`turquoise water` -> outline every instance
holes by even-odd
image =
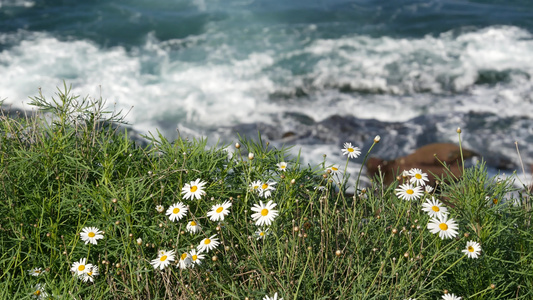
[[[313,1],[249,0],[233,1],[211,0],[177,1],[48,1],[0,0],[0,98],[15,106],[24,106],[28,96],[36,94],[39,86],[50,97],[65,79],[79,95],[101,96],[118,109],[129,111],[128,119],[136,129],[146,132],[160,128],[168,137],[175,137],[178,129],[181,134],[235,140],[237,130],[250,133],[259,128],[275,128],[269,137],[273,142],[294,144],[307,150],[305,154],[320,161],[324,152],[341,159],[336,152],[343,142],[352,140],[366,147],[376,133],[382,135],[382,148],[376,150],[378,155],[390,157],[404,154],[425,143],[437,141],[456,141],[455,127],[465,127],[465,145],[489,156],[504,156],[516,162],[514,141],[520,141],[526,161],[533,162],[533,34],[533,1]],[[364,123],[365,132],[349,126],[334,127],[330,121],[337,116],[347,125],[354,118]],[[374,119],[379,126],[366,126]]]

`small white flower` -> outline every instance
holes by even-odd
[[[426,193],[431,193],[434,189],[432,186],[428,185],[426,185],[425,188]]]
[[[191,256],[192,263],[191,267],[194,267],[195,265],[199,265],[203,262],[200,261],[203,260],[205,258],[205,254],[204,256],[201,251],[199,252],[198,252],[194,249],[193,249],[189,252],[190,258]]]
[[[43,269],[39,267],[37,268],[33,268],[30,270],[28,270],[28,273],[32,276],[38,276],[46,272],[45,270],[41,270]]]
[[[83,258],[79,260],[81,261],[75,262],[74,262],[71,268],[71,271],[77,275],[79,276],[82,275],[92,269],[93,265],[91,264],[87,264],[86,262],[86,258]]]
[[[458,225],[456,223],[452,218],[448,219],[446,214],[438,218],[432,218],[427,225],[427,227],[430,231],[430,232],[434,234],[438,233],[441,239],[449,238],[453,238],[457,236]]]
[[[440,203],[433,195],[431,199],[427,199],[425,203],[422,204],[423,208],[421,209],[426,212],[427,212],[430,217],[435,218],[441,217],[446,214],[448,213],[447,208]]]
[[[198,178],[196,180],[184,185],[182,189],[182,194],[186,194],[182,197],[185,199],[190,199],[194,198],[198,200],[202,198],[200,197],[206,194],[204,190],[204,185],[207,183]]]
[[[336,175],[340,173],[340,171],[337,166],[332,166],[326,169],[328,170],[325,171],[330,171],[327,173],[330,173],[332,175]]]
[[[415,184],[419,186],[423,186],[426,185],[426,181],[429,182],[428,176],[425,172],[424,174],[421,169],[416,168],[412,168],[408,173],[409,176],[411,176],[410,183]]]
[[[408,201],[412,200],[416,200],[422,196],[423,195],[422,188],[418,186],[414,187],[410,184],[404,184],[399,186],[399,188],[395,189],[397,197]]]
[[[264,239],[265,236],[269,234],[269,228],[265,229],[258,229],[255,233],[256,237],[257,235],[257,240]]]
[[[95,227],[85,227],[80,234],[80,237],[85,243],[86,244],[90,243],[96,245],[98,239],[102,239],[104,236],[100,233],[104,233],[101,231],[99,231],[99,229]]]
[[[277,182],[271,181],[269,180],[268,182],[264,183],[263,182],[261,186],[259,189],[259,196],[262,197],[266,198],[270,197],[272,191],[277,189],[273,186],[277,184]]]
[[[173,261],[175,260],[175,257],[174,250],[166,251],[161,249],[158,253],[158,257],[155,259],[151,261],[151,263],[155,269],[159,268],[161,271]]]
[[[45,285],[47,284],[41,284],[39,283],[34,286],[34,292],[32,293],[32,297],[35,299],[45,299],[49,296],[48,295],[45,290]]]
[[[173,221],[178,221],[185,216],[188,210],[188,209],[183,203],[179,202],[177,202],[168,208],[166,212],[166,215],[168,215],[170,220]]]
[[[250,185],[250,190],[254,191],[259,192],[260,189],[262,185],[262,182],[258,180],[257,181],[253,181]]]
[[[164,210],[164,206],[160,205],[158,205],[156,206],[156,210],[158,213],[162,213]]]
[[[286,171],[286,169],[288,165],[286,162],[281,162],[276,165],[278,168],[278,170],[282,171]]]
[[[225,202],[221,204],[213,205],[211,211],[208,212],[207,215],[212,221],[219,221],[224,220],[224,217],[229,214],[229,207],[231,207],[231,202],[227,201],[225,201]]]
[[[186,252],[184,252],[180,257],[179,263],[178,265],[180,269],[185,269],[192,264],[192,258],[190,254]]]
[[[263,299],[263,300],[283,300],[283,298],[280,298],[278,299],[278,295],[277,292],[276,292],[273,297],[265,296]]]
[[[445,300],[460,300],[463,298],[461,297],[455,296],[452,292],[452,294],[447,293],[449,294],[446,294],[442,295],[442,299]]]
[[[213,235],[209,238],[207,238],[203,239],[197,247],[197,248],[200,252],[204,252],[205,251],[207,253],[211,250],[215,248],[219,245],[218,239],[216,237],[215,239],[216,235]]]
[[[87,272],[79,276],[80,279],[85,282],[92,282],[94,281],[94,277],[99,275],[99,270],[97,266],[92,266],[92,268]]]
[[[255,224],[259,226],[267,225],[267,226],[271,225],[272,222],[277,215],[278,217],[278,211],[273,209],[277,204],[270,201],[265,205],[261,200],[259,205],[254,203],[254,205],[251,209],[251,210],[257,212],[251,215],[251,216],[256,222]]]
[[[197,233],[201,230],[201,226],[197,221],[193,220],[191,221],[189,221],[186,227],[186,229],[189,233],[193,234]]]
[[[479,257],[481,251],[481,247],[479,243],[472,241],[468,241],[466,245],[466,249],[464,249],[461,251],[470,258],[478,258],[478,255]]]
[[[344,148],[342,149],[341,150],[343,154],[344,155],[348,155],[349,158],[357,158],[361,153],[361,152],[359,148],[354,146],[350,143],[344,143]]]

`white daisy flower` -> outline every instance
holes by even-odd
[[[104,236],[101,234],[104,233],[97,228],[95,227],[85,227],[80,234],[80,237],[85,243],[86,244],[90,243],[96,245],[98,239],[102,239]]]
[[[180,257],[179,263],[178,265],[180,269],[185,269],[190,265],[192,264],[192,258],[190,254],[186,252],[184,252]]]
[[[38,276],[46,272],[45,270],[41,270],[43,269],[39,267],[37,268],[33,268],[30,270],[28,270],[28,273],[32,276]]]
[[[431,193],[434,189],[432,186],[428,185],[426,185],[425,188],[426,193]]]
[[[455,296],[452,292],[452,294],[447,293],[449,294],[446,294],[442,295],[442,299],[445,300],[460,300],[463,298],[461,297]]]
[[[279,171],[286,171],[286,169],[288,165],[286,162],[281,162],[275,165],[277,166]]]
[[[441,239],[449,238],[453,238],[457,236],[458,225],[456,223],[452,218],[448,219],[446,214],[438,218],[432,218],[427,225],[427,227],[430,231],[430,232],[434,234],[438,233]]]
[[[254,203],[254,205],[251,209],[251,210],[257,212],[251,215],[255,222],[256,221],[255,225],[261,226],[265,225],[267,226],[271,225],[272,222],[277,215],[278,217],[278,211],[273,209],[277,204],[270,201],[269,201],[265,206],[261,200],[259,205]]]
[[[409,176],[411,176],[410,183],[415,184],[419,186],[425,186],[427,181],[428,183],[429,181],[427,173],[423,173],[421,169],[416,168],[412,168],[408,173]]]
[[[166,215],[168,215],[170,220],[173,221],[178,221],[185,216],[188,210],[188,209],[183,203],[179,202],[177,202],[168,208],[166,212]]]
[[[186,226],[186,229],[189,233],[194,234],[200,231],[201,229],[201,225],[196,221],[192,220],[191,222],[190,220]]]
[[[269,234],[269,228],[265,229],[258,229],[255,233],[256,237],[257,235],[257,240],[263,239],[265,236]]]
[[[329,169],[329,173],[332,175],[336,175],[340,173],[339,169],[337,168],[339,167],[333,166],[330,167],[325,170],[328,171]]]
[[[201,199],[201,196],[207,194],[204,190],[204,185],[207,183],[198,178],[196,180],[184,185],[182,189],[182,194],[186,194],[182,198],[187,199],[196,198],[197,200]]]
[[[399,188],[395,189],[397,197],[408,201],[412,200],[416,200],[422,196],[423,195],[422,188],[418,186],[414,187],[410,184],[404,184],[399,186]]]
[[[263,300],[283,300],[283,298],[280,298],[278,299],[278,295],[277,292],[276,292],[273,297],[265,296],[263,299]]]
[[[227,201],[225,201],[225,202],[221,204],[213,205],[211,211],[208,212],[207,215],[212,221],[217,221],[224,220],[224,217],[229,214],[229,207],[231,207],[231,202]]]
[[[219,245],[218,239],[214,237],[216,237],[216,235],[214,235],[209,238],[207,238],[203,239],[197,247],[197,248],[200,252],[204,252],[205,251],[207,253]]]
[[[262,184],[259,190],[259,196],[262,197],[266,198],[270,197],[272,191],[277,189],[273,186],[277,184],[277,182],[272,181],[268,180],[270,181],[263,183]]]
[[[79,276],[82,275],[92,269],[93,265],[91,264],[87,264],[86,262],[86,258],[82,258],[79,262],[74,262],[71,268],[71,270],[74,274]]]
[[[435,218],[441,217],[446,214],[448,213],[447,208],[434,197],[432,195],[431,199],[427,199],[425,203],[422,204],[423,208],[421,209],[426,212],[427,212],[430,217]]]
[[[158,213],[162,213],[164,210],[164,206],[160,205],[156,205],[156,210]]]
[[[99,268],[96,266],[92,266],[92,267],[88,272],[83,274],[80,276],[78,277],[84,282],[92,282],[94,281],[94,277],[99,275]]]
[[[357,158],[361,153],[361,152],[359,148],[354,146],[350,143],[344,143],[344,148],[342,149],[341,150],[343,154],[344,155],[348,155],[349,158]]]
[[[151,261],[151,263],[155,269],[160,268],[158,269],[162,270],[170,264],[170,262],[174,261],[175,257],[174,250],[167,251],[163,250],[160,250],[157,258]]]
[[[260,189],[262,185],[262,182],[258,180],[257,181],[253,181],[250,185],[250,190],[254,191],[259,192]]]
[[[195,265],[199,265],[203,262],[200,261],[203,260],[205,258],[205,254],[204,256],[201,251],[198,252],[194,249],[192,249],[189,253],[189,254],[191,257],[192,263],[191,267],[194,267]]]
[[[45,299],[49,296],[48,295],[45,290],[45,285],[47,284],[41,284],[39,283],[34,286],[34,291],[32,294],[32,298],[37,299]]]
[[[479,243],[472,241],[468,241],[466,245],[466,249],[464,249],[461,251],[470,258],[478,258],[478,255],[479,257],[481,251],[481,247]]]

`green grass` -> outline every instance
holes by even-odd
[[[384,187],[376,177],[371,187],[361,188],[357,179],[328,171],[324,161],[313,166],[302,166],[298,157],[288,157],[288,149],[275,149],[260,138],[238,137],[239,145],[219,145],[209,148],[206,140],[190,140],[184,137],[169,141],[159,134],[147,136],[148,146],[141,146],[115,125],[123,121],[120,113],[105,112],[103,100],[81,99],[72,95],[66,86],[50,101],[39,95],[31,103],[41,110],[32,116],[13,118],[2,115],[0,130],[0,299],[33,299],[37,284],[53,299],[262,299],[275,293],[284,299],[440,299],[445,291],[469,299],[533,299],[533,232],[531,226],[530,193],[513,191],[512,179],[489,178],[483,163],[467,169],[460,179],[443,178],[437,193],[426,193],[417,201],[406,201],[398,198],[395,190],[402,181]],[[430,219],[420,204],[432,197],[440,199],[449,209],[449,215],[459,226],[457,237],[443,240],[426,228]],[[179,256],[214,234],[222,244],[207,253],[201,265],[181,270],[175,266]],[[274,202],[279,213],[263,239],[257,239],[257,227],[252,219],[252,205],[270,200]],[[83,258],[100,269],[92,282],[84,282],[71,273],[71,265]],[[158,204],[167,208],[178,201],[190,207],[185,217],[175,223],[155,209]],[[206,182],[204,195],[199,200],[183,198],[182,187],[196,178]],[[158,250],[175,250],[177,260],[163,270],[155,269],[150,262],[158,257]],[[227,201],[233,203],[222,225],[206,217],[212,206]],[[105,232],[96,245],[83,243],[79,234],[84,227],[95,227]],[[270,198],[262,198],[249,185],[256,180],[277,182]],[[482,251],[478,259],[467,258],[462,251],[470,240],[481,243]],[[193,219],[202,225],[202,231],[194,235],[186,231],[186,223]],[[38,267],[46,272],[32,277],[28,271]],[[287,171],[279,171],[276,163],[288,162]],[[349,186],[356,186],[355,196],[344,193]],[[248,152],[255,153],[251,161]]]

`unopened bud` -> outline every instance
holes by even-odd
[[[248,155],[249,160],[253,160],[254,158],[254,153],[251,153],[251,151]]]
[[[374,143],[379,143],[380,139],[381,139],[379,135],[376,135],[374,139]]]

